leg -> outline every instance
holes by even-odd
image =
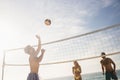
[[[111,77],[110,72],[106,72],[105,76],[106,78],[106,80],[110,80]]]

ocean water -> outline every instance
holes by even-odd
[[[82,80],[105,80],[105,75],[101,75],[103,74],[100,72],[96,73],[84,74],[82,76]],[[68,76],[66,77],[57,78],[51,79],[46,79],[49,80],[74,80],[73,76]],[[117,70],[117,72],[118,80],[120,80],[120,70]]]

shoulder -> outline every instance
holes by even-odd
[[[74,70],[74,67],[72,67],[72,70]]]
[[[103,63],[103,59],[99,62],[102,63]]]
[[[110,58],[106,58],[106,60],[112,61],[112,59]]]

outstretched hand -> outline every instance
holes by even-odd
[[[36,38],[39,39],[40,39],[40,36],[36,35]]]
[[[41,53],[44,53],[45,51],[45,49],[41,49]]]

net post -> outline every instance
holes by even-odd
[[[4,74],[5,62],[5,57],[6,51],[4,49],[3,54],[3,59],[2,70],[2,80],[4,80]]]

